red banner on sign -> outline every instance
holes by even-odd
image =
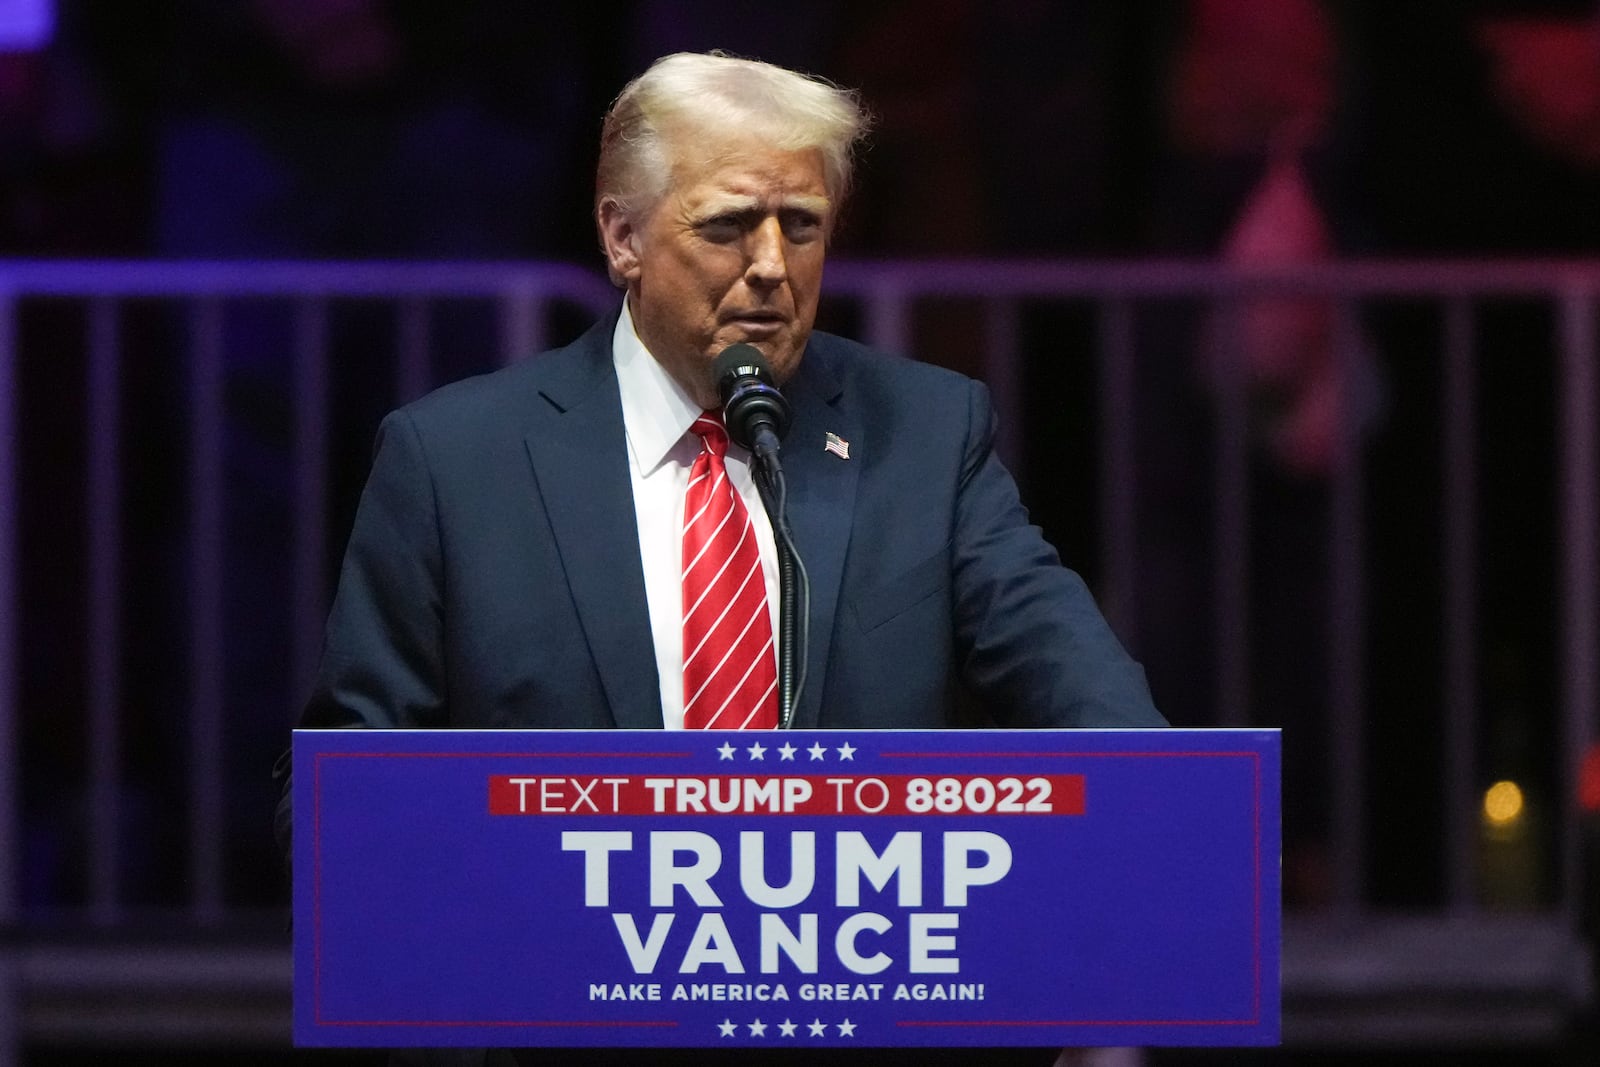
[[[1001,776],[951,775],[824,776],[492,775],[488,780],[489,812],[494,815],[896,815],[1083,815],[1085,810],[1085,776],[1067,775]]]

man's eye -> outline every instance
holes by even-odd
[[[703,221],[698,228],[702,236],[709,241],[720,242],[735,240],[741,235],[743,228],[739,217],[734,215],[720,215]]]
[[[814,239],[820,235],[822,230],[822,222],[820,218],[810,213],[795,213],[784,217],[784,229],[790,240],[802,241]]]

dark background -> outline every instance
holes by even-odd
[[[1285,0],[822,0],[812,3],[349,0],[61,0],[48,45],[0,53],[0,255],[11,257],[565,260],[601,269],[589,211],[599,117],[624,83],[664,52],[718,48],[804,69],[859,89],[877,124],[832,254],[837,257],[1214,258],[1239,265],[1360,257],[1585,258],[1600,250],[1600,35],[1593,3]],[[1438,323],[1414,305],[1366,308],[1367,401],[1337,415],[1358,422],[1369,493],[1371,771],[1371,905],[1436,908],[1444,893],[1440,835],[1415,832],[1442,819],[1442,797],[1414,771],[1435,761],[1444,705],[1438,690]],[[1529,300],[1479,306],[1482,677],[1483,781],[1515,775],[1546,805],[1557,802],[1555,380],[1550,309]],[[65,859],[60,814],[83,775],[80,729],[62,710],[82,706],[83,510],[60,490],[83,479],[83,341],[67,308],[27,307],[20,369],[22,578],[24,807],[30,816],[24,904],[46,909],[85,899],[84,871]],[[1324,441],[1275,437],[1327,370],[1313,355],[1273,364],[1252,366],[1256,669],[1253,719],[1295,725],[1286,813],[1289,906],[1316,909],[1328,898],[1324,632],[1311,622],[1327,599],[1324,546],[1331,461]],[[1157,576],[1128,639],[1149,669],[1159,704],[1182,726],[1217,722],[1206,618],[1210,507],[1205,319],[1194,307],[1162,306],[1139,317],[1140,552]],[[229,518],[240,544],[242,598],[228,610],[250,645],[233,684],[256,693],[236,710],[252,724],[229,758],[241,779],[263,770],[282,731],[281,614],[260,610],[281,588],[277,543],[287,401],[274,390],[287,338],[283,315],[247,311],[230,328],[229,471],[258,494]],[[1087,312],[1040,305],[1024,316],[1026,437],[1017,473],[1036,518],[1069,561],[1095,583],[1096,414]],[[183,593],[170,587],[184,438],[169,420],[184,398],[170,353],[184,338],[158,309],[126,312],[126,467],[144,473],[125,508],[136,602],[175,619]],[[171,723],[133,711],[128,725],[129,821],[145,844],[128,881],[142,903],[182,902],[182,830],[149,813],[182,802]],[[390,337],[359,308],[339,312],[334,405],[349,416],[334,443],[336,559],[385,398],[369,388]],[[231,852],[230,902],[275,907],[286,899],[267,838],[264,772],[240,804],[242,828],[260,811],[260,838],[241,832]],[[184,680],[150,666],[178,656],[179,638],[157,625],[132,628],[125,683],[133,709],[177,704]],[[981,332],[974,310],[952,303],[918,309],[919,357],[974,372]],[[465,308],[436,327],[441,378],[484,369],[491,350],[483,317]],[[1553,825],[1537,836],[1516,900],[1537,907],[1555,899]],[[1182,1054],[1192,1063],[1288,1062],[1289,1053]],[[1542,1062],[1482,1055],[1363,1062]],[[1273,175],[1287,176],[1279,199],[1259,200]],[[1252,216],[1273,240],[1244,240]]]

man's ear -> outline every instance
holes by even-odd
[[[607,197],[600,201],[597,211],[597,223],[609,276],[614,284],[625,289],[638,278],[640,269],[638,244],[640,235],[632,219],[613,198]]]

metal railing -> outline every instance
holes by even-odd
[[[1477,751],[1477,553],[1472,521],[1477,512],[1474,300],[1513,298],[1549,301],[1558,313],[1559,454],[1550,457],[1559,472],[1561,735],[1561,909],[1576,924],[1581,899],[1576,787],[1579,761],[1600,734],[1600,522],[1594,499],[1599,473],[1596,310],[1600,303],[1600,262],[1357,262],[1273,269],[1237,269],[1192,262],[1091,263],[951,261],[837,265],[830,270],[829,285],[865,303],[865,340],[896,351],[910,351],[913,304],[921,299],[980,297],[990,321],[986,374],[1012,427],[1001,447],[1015,455],[1021,435],[1019,383],[1015,320],[1021,300],[1093,300],[1100,312],[1101,439],[1103,579],[1123,599],[1106,607],[1114,623],[1128,612],[1124,604],[1138,580],[1128,487],[1134,485],[1133,429],[1129,424],[1134,301],[1197,297],[1217,304],[1277,296],[1325,296],[1336,302],[1336,350],[1347,364],[1358,345],[1358,305],[1374,298],[1409,298],[1437,302],[1446,324],[1442,366],[1444,500],[1438,528],[1445,568],[1445,665],[1441,684],[1450,697],[1443,761],[1448,803],[1448,896],[1453,911],[1473,911],[1474,757]],[[1364,875],[1362,825],[1365,657],[1363,653],[1365,572],[1361,536],[1365,479],[1356,434],[1347,426],[1333,468],[1331,546],[1334,753],[1336,906],[1349,913],[1360,909]],[[1245,617],[1248,508],[1245,382],[1236,373],[1218,395],[1217,518],[1217,629],[1222,636],[1217,705],[1233,726],[1247,707]]]
[[[220,940],[243,919],[225,889],[224,754],[229,742],[223,636],[229,623],[226,504],[233,491],[223,459],[228,413],[229,314],[243,302],[273,301],[292,323],[279,374],[293,417],[287,463],[289,547],[287,691],[304,691],[320,645],[331,553],[330,474],[337,418],[329,393],[342,359],[331,341],[330,313],[350,301],[380,307],[393,319],[390,396],[406,400],[431,386],[436,310],[452,301],[486,301],[497,323],[499,363],[533,354],[559,338],[561,313],[593,318],[613,306],[617,293],[597,274],[557,264],[75,263],[0,261],[0,928],[17,932],[19,944],[49,945],[53,931],[136,938],[144,930],[214,931]],[[1583,967],[1578,925],[1583,888],[1575,784],[1580,755],[1596,742],[1600,713],[1595,666],[1600,660],[1600,545],[1596,306],[1600,296],[1600,263],[1346,263],[1271,270],[1227,270],[1210,262],[834,262],[826,279],[830,306],[855,309],[861,339],[896,352],[913,352],[919,312],[947,300],[969,301],[982,321],[983,371],[1002,415],[1001,454],[1021,461],[1028,443],[1025,320],[1040,305],[1063,302],[1092,309],[1097,421],[1099,583],[1113,625],[1129,626],[1142,571],[1136,550],[1135,361],[1139,319],[1153,304],[1179,300],[1225,308],[1260,298],[1314,295],[1331,302],[1335,352],[1348,363],[1360,343],[1362,313],[1375,301],[1402,299],[1433,307],[1442,322],[1440,350],[1406,355],[1438,362],[1442,499],[1437,524],[1443,578],[1441,691],[1448,712],[1439,751],[1446,826],[1443,918],[1487,925],[1476,899],[1480,671],[1478,413],[1476,305],[1505,298],[1548,304],[1557,316],[1558,470],[1560,715],[1559,888],[1543,926],[1556,972]],[[82,908],[23,908],[21,775],[30,753],[19,747],[20,601],[20,439],[33,429],[21,387],[26,310],[41,301],[80,308],[84,366],[84,687],[85,888]],[[170,813],[186,827],[185,895],[157,925],[130,903],[117,860],[123,851],[120,789],[127,729],[121,652],[128,627],[123,516],[133,494],[121,458],[128,411],[126,309],[154,303],[183,327],[186,441],[183,547],[187,648],[173,671],[187,678],[187,811]],[[1329,474],[1329,620],[1333,890],[1329,917],[1344,931],[1372,929],[1366,899],[1367,568],[1363,539],[1368,482],[1358,432],[1346,427]],[[1213,632],[1217,635],[1216,703],[1225,725],[1242,723],[1249,709],[1250,401],[1242,374],[1230,375],[1215,392]],[[29,1027],[15,995],[31,981],[70,983],[94,970],[0,950],[0,1066],[7,1062],[7,1028]],[[1558,974],[1547,979],[1581,997],[1582,980]],[[1335,951],[1313,933],[1307,953]]]

